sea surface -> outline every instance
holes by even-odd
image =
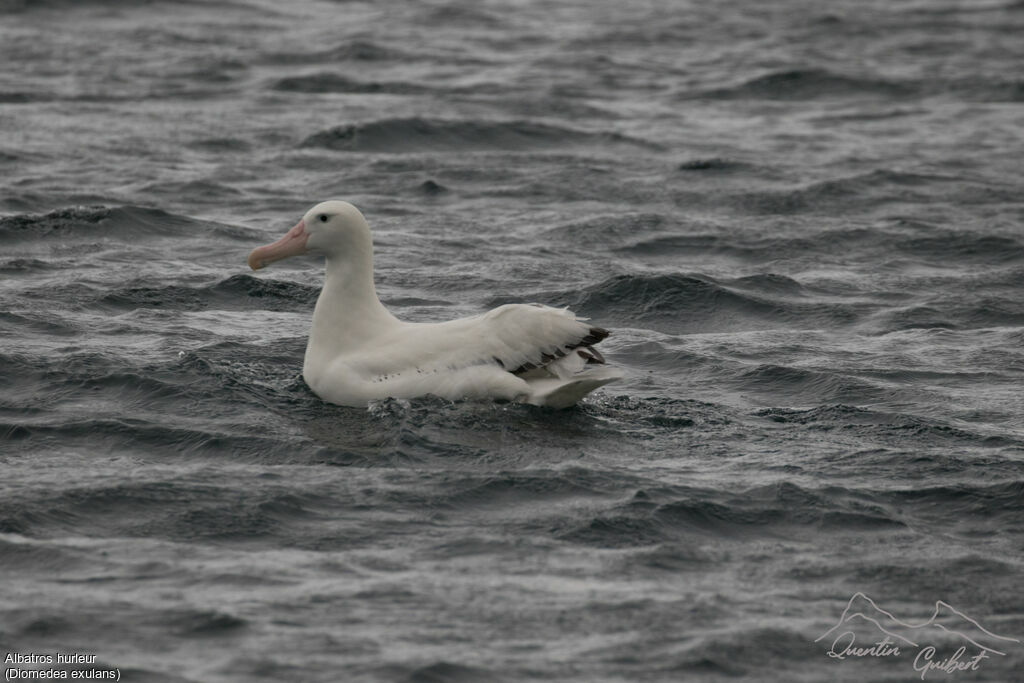
[[[110,671],[140,682],[914,681],[1022,681],[1024,654],[1024,3],[1008,0],[734,0],[298,1],[0,0],[0,654],[94,654],[95,663],[3,665],[7,669]],[[567,411],[428,398],[345,409],[319,401],[299,375],[323,263],[300,257],[252,274],[244,263],[251,248],[278,239],[315,202],[344,198],[362,209],[375,233],[378,292],[396,316],[421,322],[471,315],[510,301],[566,306],[614,332],[600,349],[626,376]],[[861,624],[944,622],[897,655],[828,656],[848,603]],[[935,643],[935,662],[965,645],[964,662],[981,647],[955,621],[996,637],[972,671],[917,671],[919,648]],[[861,648],[883,638],[851,628]]]

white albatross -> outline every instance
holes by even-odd
[[[604,358],[591,347],[609,335],[608,331],[590,325],[567,310],[536,304],[506,304],[481,315],[438,323],[415,323],[398,320],[379,300],[374,284],[372,235],[364,217],[353,205],[338,200],[317,204],[277,242],[252,250],[247,264],[255,271],[277,260],[309,252],[324,256],[326,264],[325,281],[314,310],[303,368],[304,381],[321,398],[334,404],[365,407],[370,400],[435,395],[446,399],[487,398],[561,408],[567,408],[594,389],[622,377],[604,365]]]

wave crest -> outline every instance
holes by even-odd
[[[628,145],[651,148],[650,143],[613,132],[592,133],[569,128],[526,121],[440,120],[414,117],[390,119],[334,127],[308,136],[300,147],[350,151],[387,152],[391,153],[433,151],[493,150],[515,151],[563,147],[577,145]]]

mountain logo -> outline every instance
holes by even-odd
[[[997,634],[982,626],[979,622],[941,600],[936,602],[931,617],[920,623],[911,623],[900,620],[890,612],[881,608],[866,594],[857,591],[850,599],[836,624],[816,639],[831,644],[826,654],[833,659],[901,657],[905,654],[914,653],[913,666],[923,680],[931,670],[949,674],[961,671],[978,671],[983,660],[995,656],[1005,656],[1010,648],[1021,645],[1022,640]],[[862,645],[866,640],[870,645]]]

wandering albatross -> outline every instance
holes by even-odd
[[[370,400],[435,395],[446,399],[487,398],[565,409],[593,390],[622,376],[604,365],[603,356],[592,347],[610,334],[607,330],[590,325],[569,311],[538,304],[506,304],[480,315],[438,323],[415,323],[398,320],[379,300],[374,284],[372,234],[360,210],[345,201],[326,201],[315,206],[277,242],[252,250],[247,264],[255,271],[281,259],[310,252],[326,258],[325,282],[315,307],[303,367],[305,383],[323,400],[340,405],[365,407]]]

